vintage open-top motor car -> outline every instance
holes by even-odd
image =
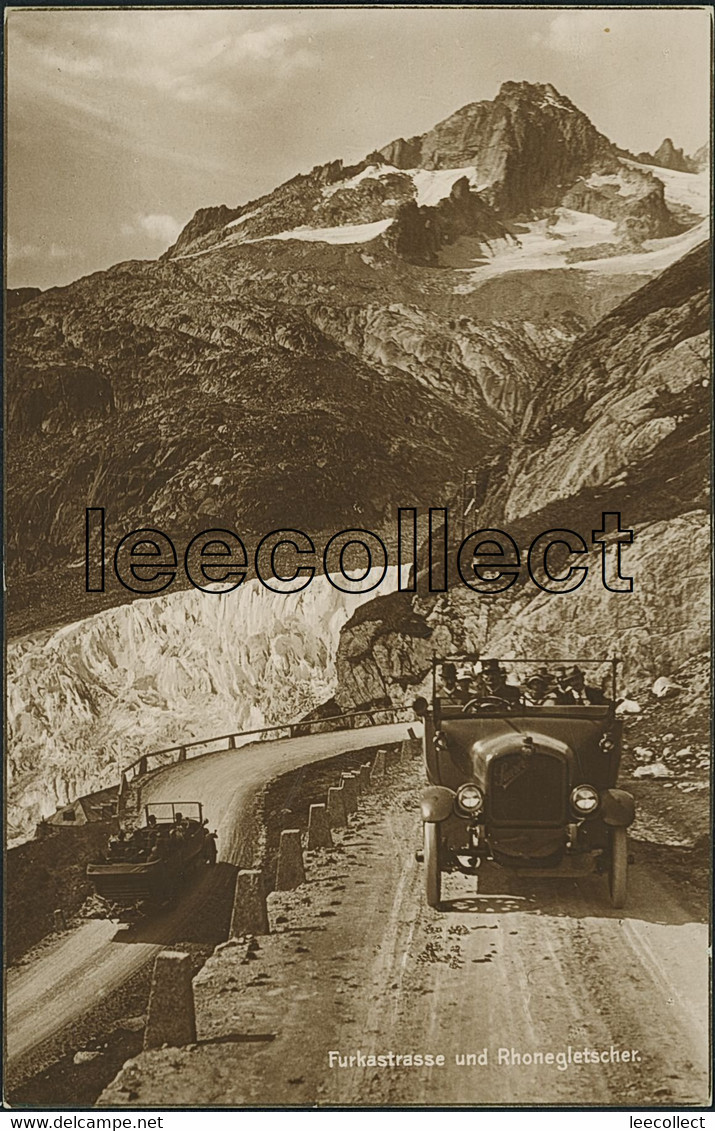
[[[132,918],[136,913],[173,900],[192,870],[204,863],[216,863],[215,833],[208,831],[200,802],[158,802],[144,806],[144,823],[129,832],[122,830],[112,838],[102,859],[88,864],[86,874],[93,884],[96,894],[105,904],[108,912],[119,918]]]
[[[416,700],[415,711],[424,721],[424,752],[428,785],[422,796],[426,898],[430,907],[440,907],[442,873],[457,870],[473,874],[485,859],[524,876],[580,876],[596,870],[608,873],[611,902],[617,908],[625,904],[628,866],[627,830],[635,815],[634,798],[616,785],[620,761],[622,724],[615,714],[617,661],[567,660],[480,661],[474,656],[450,656],[433,659],[431,705],[423,698]],[[600,685],[589,686],[579,665],[592,665],[597,679],[607,672]]]

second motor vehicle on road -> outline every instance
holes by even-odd
[[[200,865],[216,863],[216,833],[208,831],[200,802],[161,802],[145,805],[143,823],[130,831],[121,829],[110,841],[103,858],[87,865],[87,877],[92,881],[96,895],[104,902],[108,913],[114,917],[128,919],[175,899],[190,874]]]

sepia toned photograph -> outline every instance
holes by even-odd
[[[711,260],[712,6],[83,7],[71,5],[5,8],[5,648],[3,1109],[13,1111],[211,1112],[256,1109],[706,1109],[711,1103]]]

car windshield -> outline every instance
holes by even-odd
[[[162,802],[147,804],[145,808],[145,824],[173,824],[182,819],[194,821],[201,823],[202,817],[202,811],[200,802]]]
[[[613,703],[614,662],[601,660],[551,661],[456,657],[435,661],[435,694],[443,703],[457,706],[478,708],[480,704],[493,705],[500,703],[527,706],[558,705],[605,705]]]

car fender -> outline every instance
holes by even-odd
[[[604,823],[609,826],[628,827],[633,823],[635,816],[635,801],[633,796],[625,790],[614,788],[604,790],[601,796],[601,816]]]
[[[455,795],[454,791],[444,786],[431,786],[424,791],[421,798],[421,811],[423,821],[433,823],[442,821],[452,814]]]

